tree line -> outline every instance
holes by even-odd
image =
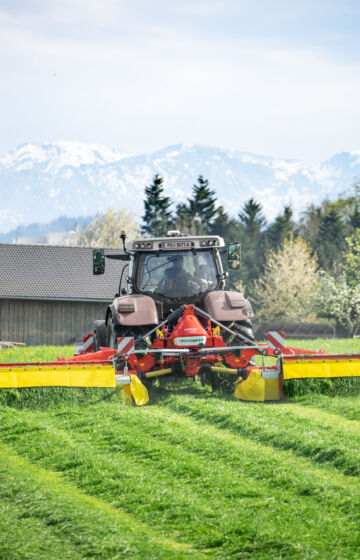
[[[307,242],[313,254],[316,253],[319,267],[327,271],[332,271],[341,261],[343,252],[346,248],[346,237],[352,235],[360,225],[360,184],[354,187],[353,195],[339,199],[334,202],[325,201],[319,205],[311,205],[301,215],[299,220],[295,221],[291,207],[286,205],[272,223],[267,223],[261,203],[252,198],[246,201],[236,217],[229,216],[222,205],[218,205],[215,191],[210,188],[209,181],[200,175],[193,187],[191,195],[185,203],[180,203],[173,210],[171,198],[165,195],[164,179],[156,174],[150,186],[145,187],[144,214],[142,218],[141,232],[145,235],[157,236],[164,235],[169,229],[178,229],[183,233],[196,235],[219,234],[227,242],[240,240],[242,247],[242,270],[238,279],[245,283],[252,282],[257,279],[263,270],[267,254],[271,251],[277,250],[289,236],[301,237]]]
[[[241,268],[237,271],[230,271],[229,286],[243,291],[253,302],[259,319],[268,320],[284,319],[306,321],[322,318],[332,319],[353,335],[360,327],[360,184],[355,186],[352,196],[342,197],[333,202],[325,201],[318,205],[311,205],[303,211],[299,219],[295,220],[290,205],[283,208],[272,223],[267,223],[261,203],[252,198],[246,201],[236,217],[230,216],[218,202],[215,191],[210,188],[209,181],[200,175],[193,187],[191,196],[174,208],[170,197],[165,195],[164,180],[158,173],[150,186],[145,187],[144,214],[142,218],[141,232],[145,235],[161,236],[171,229],[177,229],[184,233],[196,235],[216,234],[222,236],[226,243],[238,240],[241,244]]]
[[[131,238],[140,233],[145,236],[164,236],[168,230],[177,229],[184,233],[195,235],[217,234],[223,237],[226,244],[238,240],[241,244],[241,270],[231,271],[227,287],[243,291],[253,304],[259,319],[270,320],[283,319],[303,321],[326,317],[345,327],[353,335],[360,327],[360,183],[354,186],[352,195],[339,197],[335,202],[325,201],[318,205],[311,205],[302,212],[299,219],[295,219],[290,205],[281,209],[273,222],[267,223],[261,203],[251,197],[244,203],[237,216],[230,216],[218,201],[215,190],[211,188],[207,179],[199,175],[190,195],[185,201],[174,207],[171,198],[166,196],[164,179],[156,173],[151,184],[145,187],[144,210],[139,232],[137,217],[134,213],[110,209],[104,217],[97,216],[92,224],[79,232],[78,243],[82,245],[115,247],[119,245],[119,231],[124,228]]]

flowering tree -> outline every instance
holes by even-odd
[[[271,320],[284,319],[301,321],[314,319],[315,315],[313,309],[313,297],[317,290],[319,277],[316,257],[312,256],[309,246],[301,237],[295,238],[291,234],[290,239],[286,239],[278,251],[270,251],[265,265],[264,272],[254,285],[254,303],[258,309],[256,315],[259,320]]]
[[[324,271],[321,275],[318,293],[316,299],[316,308],[319,316],[335,319],[337,323],[345,328],[351,335],[355,335],[360,328],[360,230],[358,227],[355,234],[346,239],[347,249],[343,254],[343,263],[338,274],[334,277]]]
[[[76,240],[76,245],[84,247],[96,247],[113,248],[122,247],[120,236],[121,231],[124,230],[129,237],[133,237],[140,233],[136,215],[134,212],[129,212],[125,210],[118,211],[111,207],[103,216],[97,215],[93,221],[87,226],[79,231]]]

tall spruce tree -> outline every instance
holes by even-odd
[[[188,199],[188,203],[189,213],[192,219],[196,235],[206,234],[208,231],[216,215],[216,198],[215,191],[211,190],[209,186],[209,181],[199,174],[198,180],[198,184],[194,184],[193,187],[192,198]]]
[[[236,242],[240,241],[239,230],[239,223],[235,218],[229,217],[228,213],[224,209],[224,207],[220,205],[217,209],[215,217],[208,231],[209,234],[218,235],[224,238],[225,244],[227,245],[232,242]],[[227,281],[228,289],[239,289],[238,283],[241,281],[241,270],[234,270],[229,267],[229,277]],[[224,268],[226,270],[228,269],[227,252],[221,254],[223,262]]]
[[[252,198],[243,204],[242,210],[239,214],[240,225],[239,229],[242,252],[241,265],[241,280],[251,297],[254,280],[260,276],[265,260],[265,237],[264,228],[266,224],[266,220],[263,214],[262,205]]]
[[[209,234],[218,235],[224,238],[226,245],[230,242],[234,242],[238,240],[239,232],[239,226],[237,222],[234,218],[230,218],[228,214],[222,205],[217,208],[215,216],[209,228],[208,232]]]
[[[190,234],[194,233],[193,221],[192,217],[190,213],[189,206],[185,203],[179,203],[176,208],[176,219],[175,217],[176,228],[183,233]]]
[[[346,245],[345,240],[345,228],[337,210],[332,206],[329,211],[321,216],[319,226],[319,231],[317,236],[312,241],[312,245],[318,256],[319,265],[327,271],[331,271],[334,266],[338,265],[341,260],[341,254],[344,250]]]
[[[268,247],[272,250],[276,250],[283,244],[284,240],[289,238],[294,231],[295,226],[294,222],[292,218],[293,214],[292,207],[286,206],[281,214],[276,217],[273,223],[269,225],[266,231],[266,238]]]
[[[143,222],[141,229],[143,234],[157,237],[165,234],[173,225],[172,211],[170,210],[171,204],[170,198],[163,195],[164,189],[163,185],[164,179],[156,173],[153,179],[153,183],[149,186],[145,187],[145,196],[144,205],[145,213],[142,218]]]
[[[262,230],[266,223],[266,220],[263,214],[262,205],[252,198],[244,203],[242,210],[239,214],[240,221],[243,225],[246,231],[251,234],[252,233],[256,234]]]
[[[210,189],[208,180],[199,175],[198,180],[198,184],[193,184],[192,196],[187,199],[187,203],[182,203],[177,206],[176,211],[176,223],[178,228],[184,233],[189,233],[195,235],[208,234],[217,214],[215,191]]]

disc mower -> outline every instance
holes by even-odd
[[[252,327],[252,307],[241,293],[225,290],[226,273],[223,269],[221,256],[227,254],[228,266],[236,270],[240,265],[240,245],[234,242],[226,248],[223,239],[218,236],[185,236],[174,230],[164,237],[141,239],[126,243],[126,236],[122,231],[123,253],[106,255],[104,249],[93,249],[93,274],[104,274],[106,257],[125,262],[120,277],[119,293],[108,307],[104,319],[95,322],[94,330],[84,338],[83,344],[72,358],[59,358],[54,362],[0,364],[0,388],[15,387],[64,386],[71,387],[117,387],[123,390],[125,402],[143,405],[149,401],[148,389],[155,378],[192,378],[217,389],[225,382],[233,386],[235,397],[241,400],[260,401],[277,400],[282,397],[282,380],[287,379],[360,376],[360,354],[348,355],[333,355],[285,346],[284,332],[269,332],[267,343],[255,343]]]

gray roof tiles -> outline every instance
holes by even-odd
[[[0,298],[13,299],[23,298],[30,299],[67,300],[111,301],[118,290],[121,273],[125,263],[118,260],[106,259],[105,275],[93,276],[92,271],[92,248],[27,245],[0,244]],[[122,253],[121,249],[107,249],[105,253],[110,254]]]

